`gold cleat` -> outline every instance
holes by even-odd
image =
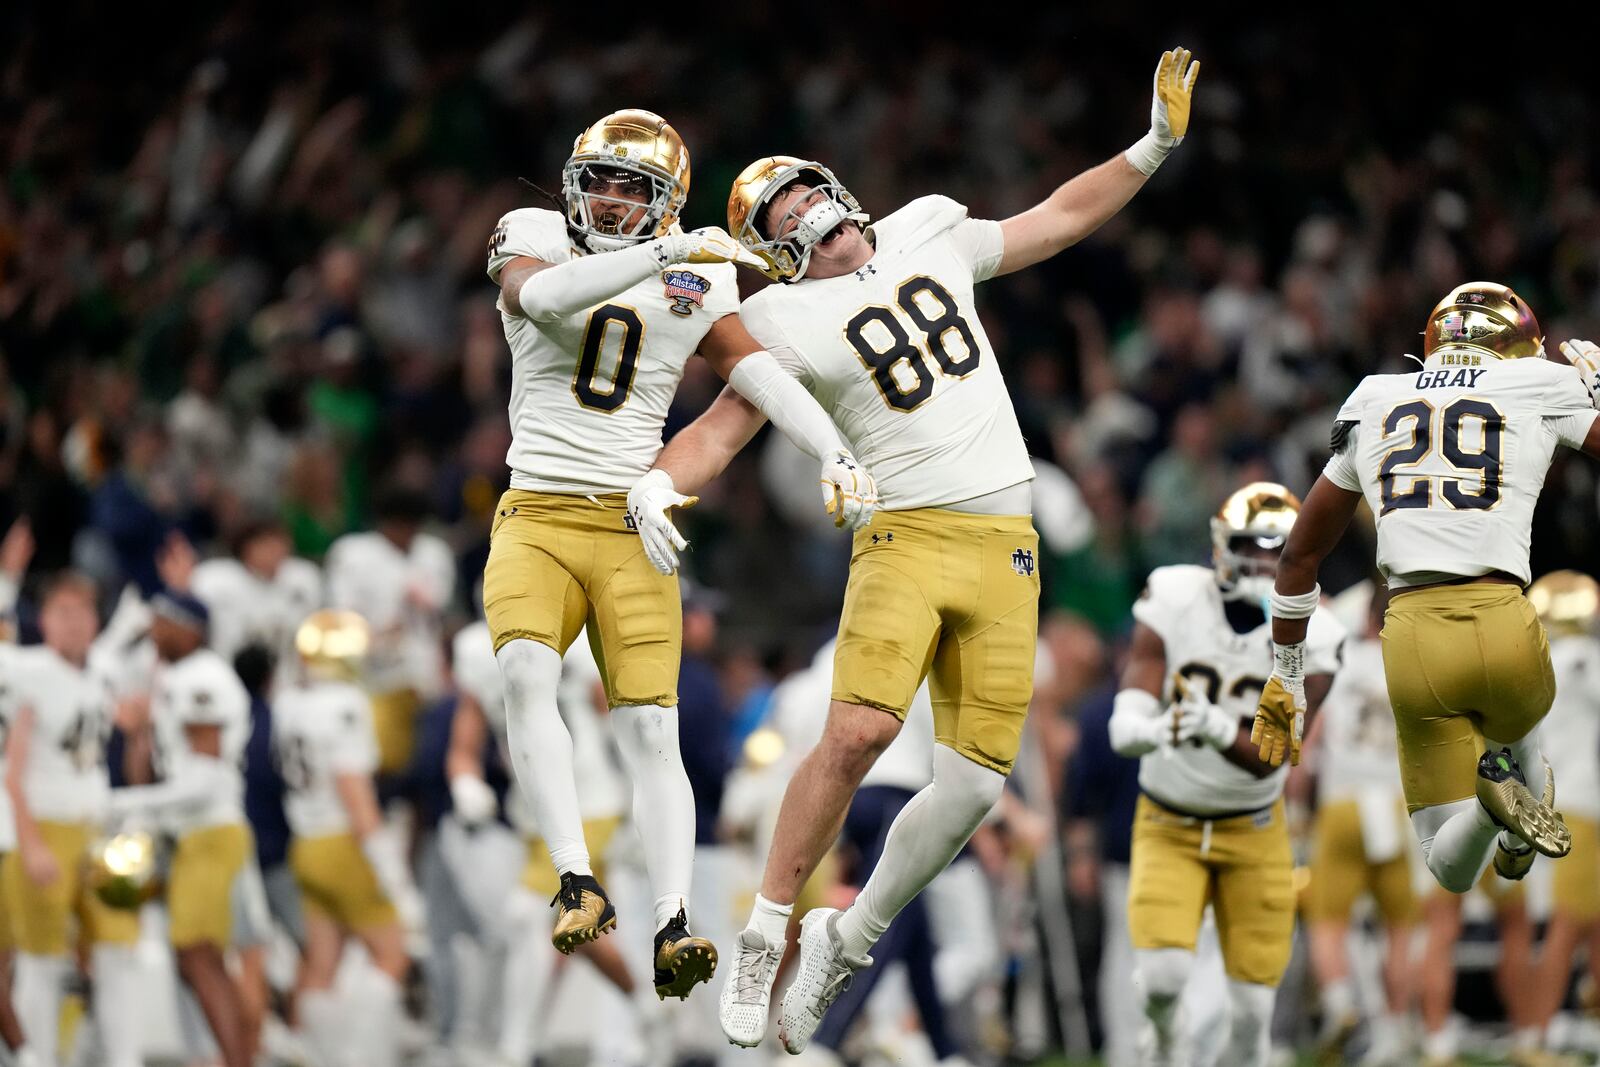
[[[552,943],[562,954],[569,954],[582,944],[594,941],[617,925],[615,911],[604,890],[591,875],[579,875],[568,872],[562,875],[560,889],[552,902],[559,910],[552,937]]]
[[[689,934],[686,913],[681,907],[676,917],[668,922],[656,935],[654,971],[655,988],[659,998],[663,1000],[670,996],[685,1001],[694,986],[710,980],[715,973],[718,958],[716,949],[709,940]]]
[[[1497,825],[1525,841],[1542,854],[1556,858],[1564,856],[1571,850],[1571,834],[1558,813],[1534,797],[1527,787],[1519,766],[1508,748],[1495,752],[1485,752],[1479,763],[1476,790],[1477,799]],[[1546,795],[1553,801],[1553,774],[1547,769]]]
[[[1503,836],[1498,841],[1493,863],[1494,870],[1501,878],[1517,882],[1526,876],[1533,864],[1536,853],[1532,847],[1514,850],[1505,847]],[[1547,766],[1546,781],[1542,801],[1543,806],[1553,810],[1555,792],[1553,771]]]

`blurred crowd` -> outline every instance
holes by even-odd
[[[126,48],[135,14],[110,13],[84,36],[79,5],[19,5],[0,18],[0,527],[28,531],[15,624],[23,642],[36,640],[39,583],[69,565],[95,580],[106,616],[128,586],[144,597],[228,558],[269,586],[283,567],[302,568],[264,642],[281,653],[298,613],[326,603],[363,612],[390,664],[379,694],[411,691],[423,716],[392,764],[413,804],[447,806],[442,769],[455,693],[448,641],[473,620],[490,519],[507,478],[509,355],[484,269],[484,244],[503,211],[544,203],[577,131],[621,105],[656,109],[684,135],[695,167],[684,225],[720,224],[727,185],[749,159],[776,151],[822,159],[875,215],[928,192],[948,193],[981,217],[1006,217],[1127,144],[1144,129],[1153,61],[1176,33],[1206,65],[1191,135],[1131,207],[1091,239],[1036,269],[985,285],[979,303],[1040,471],[1038,524],[1047,550],[1040,683],[1019,803],[976,850],[994,891],[995,957],[945,965],[1005,1002],[1014,1054],[1100,1039],[1100,1023],[1058,1006],[1077,997],[1079,954],[1092,982],[1101,863],[1116,864],[1117,843],[1090,835],[1061,850],[1081,715],[1108,702],[1133,603],[1151,567],[1208,557],[1207,519],[1238,484],[1268,477],[1303,492],[1321,468],[1334,410],[1364,373],[1402,368],[1432,304],[1459,281],[1482,277],[1514,285],[1555,339],[1600,333],[1600,201],[1594,194],[1596,104],[1549,54],[1513,81],[1440,79],[1418,34],[1363,41],[1359,78],[1316,22],[1273,25],[1219,15],[1202,33],[1115,13],[1031,12],[1025,32],[998,19],[953,39],[947,10],[856,12],[848,32],[814,38],[750,9],[690,23],[645,15],[593,34],[568,15],[522,4],[305,10],[238,1],[164,20],[160,49]],[[759,836],[716,817],[734,767],[783,762],[773,723],[837,618],[849,550],[814,506],[810,469],[768,432],[684,516],[693,579],[683,700],[711,762],[694,773],[709,847]],[[1600,560],[1600,494],[1594,467],[1558,457],[1534,523],[1533,573]],[[1368,577],[1371,541],[1354,534],[1322,575],[1331,593]],[[686,424],[715,396],[715,376],[692,360],[667,430]],[[241,586],[226,587],[210,605],[214,632],[237,621]],[[1077,925],[1056,929],[1049,892],[1064,875]],[[977,1018],[995,1025],[1003,1009],[977,996]],[[1513,29],[1501,54],[1532,44]]]

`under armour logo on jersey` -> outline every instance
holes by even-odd
[[[871,534],[871,540],[873,544],[884,543],[891,543],[895,540],[892,532],[886,532],[882,534],[876,533]]]
[[[872,264],[868,264],[862,268],[855,271],[855,275],[859,281],[865,281],[868,277],[877,274],[876,268]]]
[[[1031,549],[1018,548],[1012,553],[1011,563],[1015,572],[1024,577],[1032,577],[1036,569],[1034,554]]]

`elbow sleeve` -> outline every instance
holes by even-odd
[[[1110,746],[1119,754],[1128,757],[1141,757],[1159,747],[1161,739],[1160,702],[1156,696],[1143,690],[1130,688],[1119,691],[1114,699],[1113,713],[1109,723]]]

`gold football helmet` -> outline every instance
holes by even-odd
[[[136,910],[158,893],[160,888],[160,867],[156,844],[151,834],[141,831],[121,833],[94,841],[89,848],[89,879],[92,890],[108,907],[126,910]]]
[[[370,629],[363,616],[351,611],[324,609],[313,613],[300,625],[295,638],[296,649],[310,677],[332,681],[353,681],[360,677],[362,666],[370,645]]]
[[[728,203],[728,233],[771,265],[762,272],[775,281],[794,281],[804,277],[813,246],[844,221],[854,221],[864,226],[870,219],[854,196],[841,184],[831,170],[820,163],[789,156],[769,156],[749,164],[733,182]],[[794,185],[805,185],[823,195],[796,203],[780,219],[762,220],[767,206],[778,193]]]
[[[1441,300],[1430,315],[1424,335],[1424,359],[1444,348],[1468,348],[1498,359],[1544,357],[1543,334],[1531,308],[1510,288],[1493,282],[1470,282],[1454,289]]]
[[[1215,575],[1227,599],[1264,600],[1272,594],[1277,568],[1277,559],[1301,508],[1300,499],[1280,483],[1257,482],[1248,484],[1230,495],[1210,522]],[[1251,547],[1275,552],[1271,561],[1248,552]]]
[[[562,173],[569,231],[581,249],[591,252],[613,251],[666,234],[678,219],[689,189],[690,165],[688,152],[679,134],[658,115],[641,109],[626,109],[607,115],[578,136]],[[641,205],[638,196],[644,196],[642,216],[630,226],[627,222]],[[614,209],[618,204],[624,209],[619,215]],[[616,195],[625,189],[630,196]]]
[[[1559,570],[1542,576],[1529,588],[1528,596],[1546,630],[1553,634],[1572,635],[1594,634],[1600,611],[1600,583],[1588,575],[1572,570]]]

